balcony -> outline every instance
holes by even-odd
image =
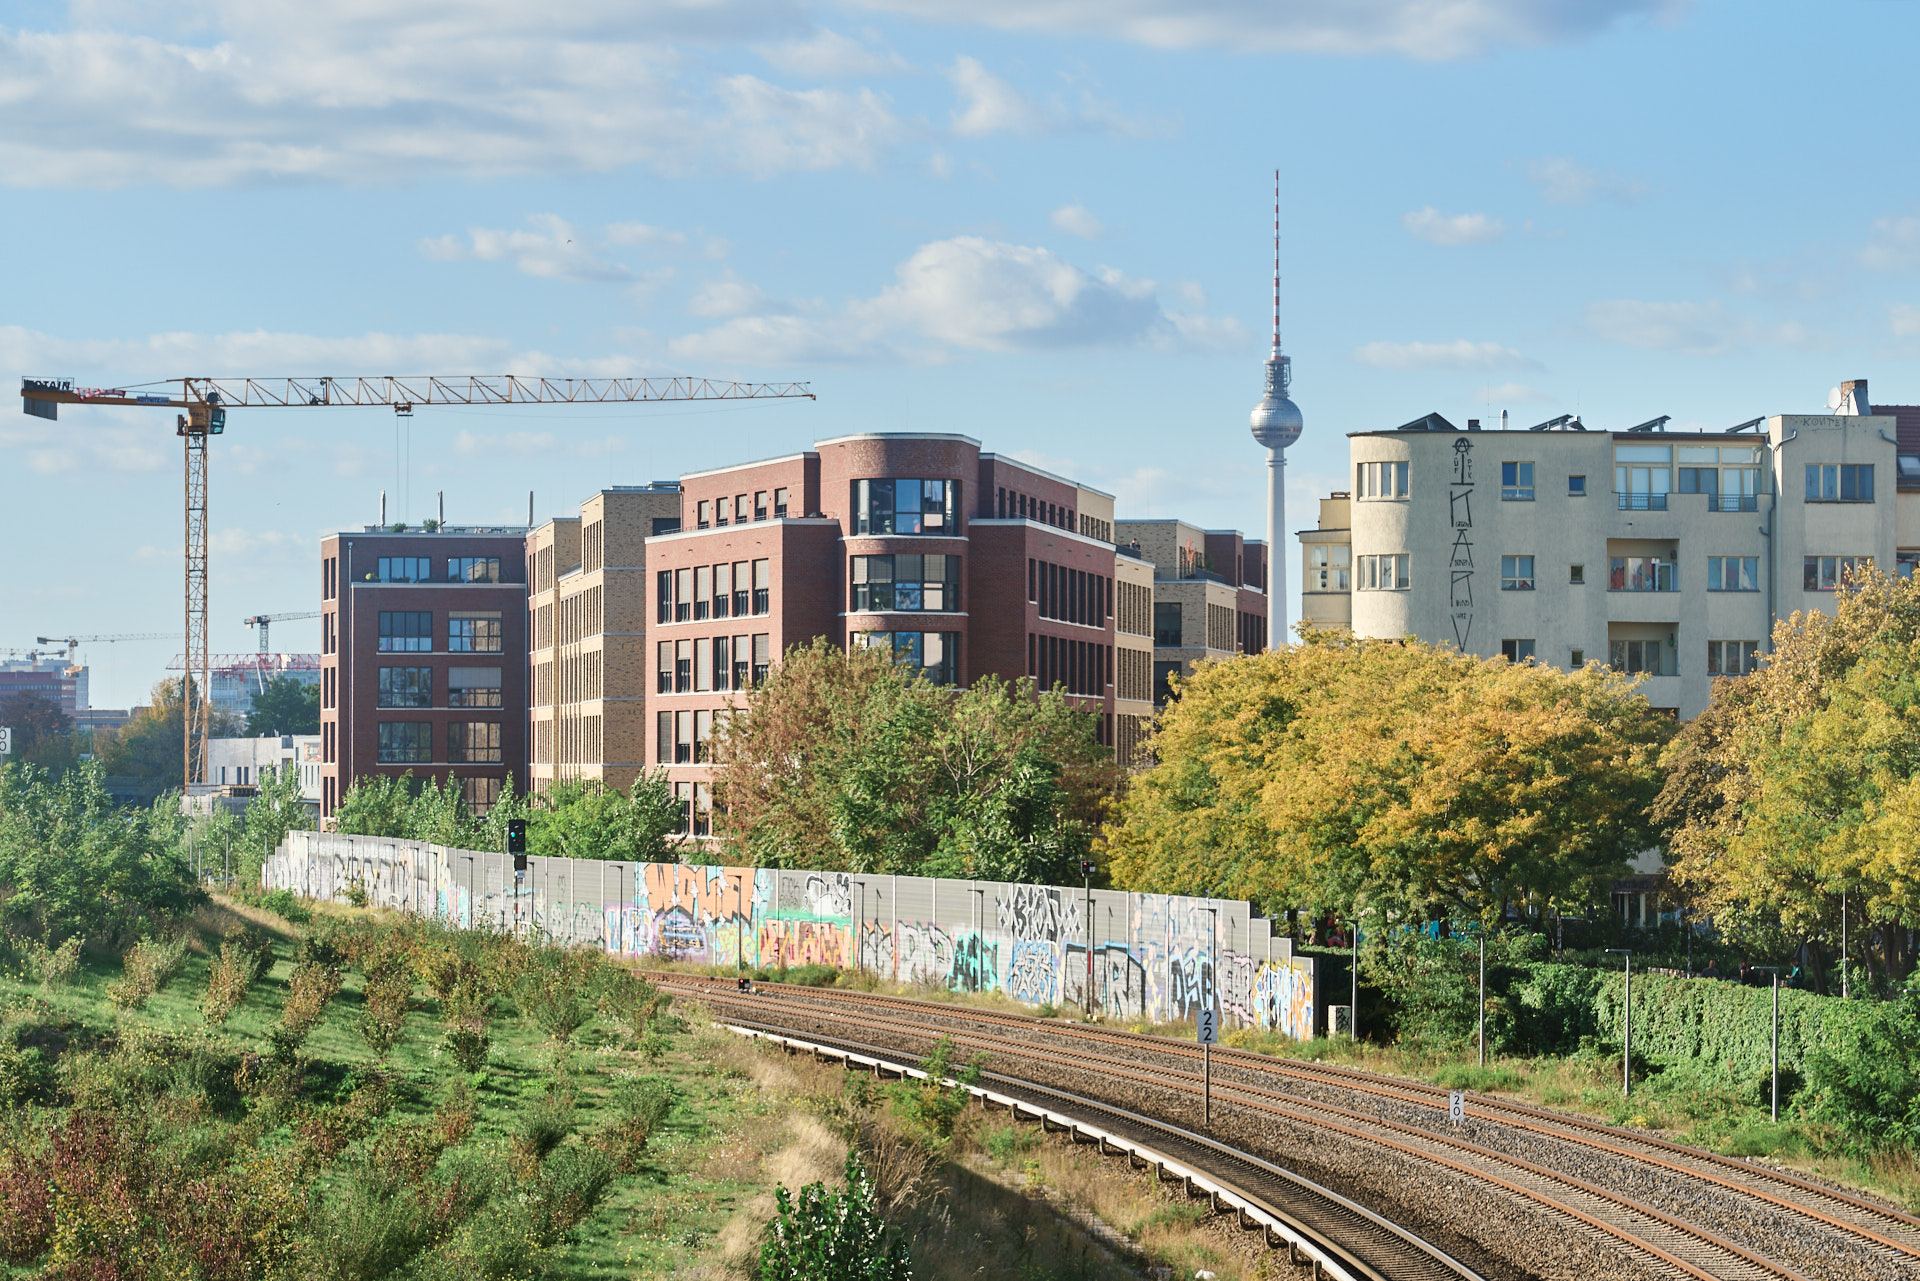
[[[1668,509],[1668,493],[1635,492],[1616,492],[1618,510],[1643,511],[1664,511]]]
[[[1677,566],[1671,558],[1634,556],[1610,558],[1608,590],[1616,592],[1675,592],[1679,590]]]
[[[1708,493],[1708,511],[1747,512],[1758,512],[1757,495]]]

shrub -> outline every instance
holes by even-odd
[[[45,989],[65,986],[73,982],[79,970],[81,938],[77,935],[69,938],[57,948],[48,948],[42,942],[27,940],[27,966],[29,974]]]
[[[544,1031],[554,1044],[564,1046],[592,1016],[590,997],[596,968],[603,963],[597,955],[580,949],[541,948],[530,958],[520,985],[520,1003],[532,1021]]]
[[[291,1062],[300,1047],[324,1014],[326,1006],[342,985],[339,969],[309,960],[296,966],[290,978],[287,996],[282,1008],[280,1023],[268,1033],[276,1058],[282,1062]]]
[[[403,962],[396,958],[387,958],[366,968],[363,990],[364,1009],[360,1022],[360,1034],[377,1058],[384,1060],[403,1037],[405,1018],[411,1006],[412,980]]]
[[[107,992],[114,1005],[124,1011],[137,1010],[179,972],[186,960],[186,939],[183,934],[166,940],[142,939],[129,950],[124,960],[122,978],[107,985]]]
[[[431,963],[428,985],[440,1000],[444,1028],[442,1046],[466,1072],[477,1072],[485,1066],[490,1048],[490,1026],[495,1004],[493,980],[486,967],[467,957],[449,951]]]
[[[911,1274],[905,1245],[887,1242],[886,1224],[879,1211],[874,1184],[857,1152],[849,1152],[846,1165],[846,1191],[830,1194],[822,1183],[808,1184],[795,1197],[783,1185],[776,1190],[777,1214],[760,1254],[759,1281],[905,1281]]]
[[[510,1132],[514,1168],[524,1178],[531,1178],[548,1155],[573,1131],[575,1112],[571,1092],[551,1089],[524,1106],[516,1118]]]
[[[905,1079],[893,1085],[890,1092],[895,1109],[912,1124],[924,1130],[935,1143],[942,1144],[951,1138],[971,1096],[965,1087],[979,1083],[983,1066],[977,1058],[965,1066],[955,1067],[952,1060],[956,1048],[950,1038],[942,1036],[931,1053],[921,1063],[926,1079]],[[949,1087],[942,1081],[952,1077],[958,1083]]]
[[[252,981],[254,970],[253,961],[233,939],[222,943],[220,951],[209,967],[208,990],[200,1008],[209,1025],[222,1026],[239,1005]]]
[[[674,1100],[672,1090],[664,1081],[644,1078],[627,1078],[616,1084],[609,1101],[616,1114],[614,1120],[595,1137],[595,1145],[613,1161],[618,1173],[627,1174],[634,1170],[652,1135],[671,1112]]]
[[[17,1108],[33,1102],[51,1103],[54,1097],[56,1080],[53,1067],[39,1047],[22,1048],[10,1043],[0,1045],[0,1108]]]
[[[610,964],[601,966],[596,982],[598,1010],[603,1017],[620,1028],[631,1043],[643,1040],[655,1016],[666,1008],[669,999],[656,987],[625,967]]]
[[[266,910],[276,914],[293,924],[304,924],[312,920],[312,912],[302,904],[292,891],[284,888],[270,891],[261,898],[260,906]]]

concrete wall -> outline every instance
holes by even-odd
[[[950,989],[999,991],[1031,1005],[1084,1006],[1091,967],[1092,1007],[1117,1021],[1181,1022],[1209,1003],[1218,1004],[1225,1026],[1254,1026],[1302,1039],[1322,1028],[1315,958],[1298,957],[1245,902],[1095,890],[1068,887],[675,864],[639,864],[533,858],[517,890],[508,856],[408,841],[293,831],[263,868],[263,885],[319,899],[342,898],[356,880],[366,888],[370,902],[472,928],[525,928],[563,942],[631,956],[651,956],[724,966],[822,965],[874,971],[894,980]]]

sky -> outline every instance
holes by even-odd
[[[1346,435],[1439,413],[1526,425],[1568,412],[1601,429],[1672,414],[1674,428],[1718,428],[1766,413],[1819,412],[1838,381],[1867,376],[1876,400],[1920,402],[1920,182],[1911,81],[1920,5],[1899,0],[717,0],[13,0],[0,6],[0,380],[55,376],[111,387],[186,375],[666,375],[808,381],[818,400],[756,404],[421,410],[405,424],[383,409],[235,410],[211,454],[212,649],[252,650],[244,615],[318,609],[320,537],[390,517],[482,524],[573,514],[593,490],[784,453],[848,431],[951,431],[1117,495],[1119,512],[1264,534],[1264,457],[1247,432],[1270,331],[1273,171],[1280,170],[1285,342],[1307,428],[1288,456],[1288,524],[1311,527],[1316,497],[1346,486]],[[171,411],[64,407],[59,421],[0,414],[0,649],[52,634],[177,632],[181,617],[181,462]],[[85,645],[95,706],[139,704],[179,645],[166,641]],[[275,649],[318,650],[317,622],[275,626]]]

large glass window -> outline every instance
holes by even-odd
[[[396,611],[381,611],[379,615],[378,650],[384,652],[431,652],[433,648],[432,612]]]
[[[377,760],[381,763],[427,763],[433,761],[432,725],[427,722],[380,722],[377,726]]]
[[[1350,561],[1350,546],[1342,544],[1309,544],[1306,549],[1306,591],[1349,591]]]
[[[752,680],[755,687],[765,682],[770,672],[770,633],[753,634],[751,639],[752,651]]]
[[[1356,497],[1360,499],[1399,499],[1409,497],[1409,464],[1405,462],[1367,462],[1357,464]]]
[[[713,567],[712,592],[712,616],[716,619],[724,619],[729,617],[732,597],[732,563],[721,563]]]
[[[378,561],[378,580],[385,582],[426,582],[431,580],[431,557],[381,557]]]
[[[1758,640],[1709,640],[1708,645],[1708,674],[1714,675],[1742,676],[1758,670],[1759,644]]]
[[[776,488],[773,492],[773,513],[775,519],[785,519],[788,515],[789,493],[788,488]]]
[[[1610,559],[1609,589],[1617,591],[1678,591],[1677,568],[1674,562],[1655,557],[1615,557]]]
[[[1534,497],[1534,464],[1530,462],[1502,462],[1502,489],[1501,496],[1503,501],[1532,501]]]
[[[489,721],[477,722],[453,722],[448,726],[449,740],[449,760],[453,762],[478,763],[496,763],[502,761],[501,723]]]
[[[674,621],[674,590],[675,576],[672,571],[656,571],[656,623],[669,623]]]
[[[851,557],[853,609],[863,611],[957,611],[960,557],[950,555],[893,554]]]
[[[732,562],[732,571],[731,576],[733,587],[732,615],[740,619],[749,616],[750,612],[751,563],[746,561]]]
[[[1182,606],[1179,602],[1155,602],[1154,607],[1154,643],[1156,647],[1179,647],[1183,645],[1183,629]]]
[[[1630,674],[1669,675],[1673,673],[1672,665],[1666,658],[1664,642],[1652,639],[1637,640],[1618,640],[1611,642],[1610,664],[1616,671]]]
[[[433,670],[428,667],[381,667],[378,671],[377,706],[383,708],[429,708],[433,706]]]
[[[1615,488],[1621,509],[1640,510],[1665,510],[1666,496],[1672,489],[1672,446],[1621,445],[1616,447]]]
[[[752,615],[767,615],[770,611],[770,588],[771,582],[770,559],[759,559],[752,562]]]
[[[694,596],[693,589],[693,571],[690,567],[675,571],[674,599],[675,603],[674,621],[682,622],[691,621]]]
[[[447,706],[454,708],[502,708],[502,668],[454,667],[449,670]]]
[[[1857,502],[1870,503],[1874,501],[1873,467],[1869,464],[1808,464],[1805,469],[1806,481],[1805,500],[1809,502]]]
[[[1526,661],[1535,657],[1536,643],[1531,637],[1524,639],[1504,639],[1501,644],[1503,656],[1511,662],[1517,663]]]
[[[1358,579],[1357,587],[1362,590],[1410,590],[1410,554],[1392,555],[1362,555],[1357,560]]]
[[[1534,557],[1530,555],[1522,556],[1515,555],[1501,557],[1501,590],[1516,591],[1534,591]]]
[[[502,651],[502,622],[499,612],[454,613],[449,619],[449,651],[456,652],[496,653]]]
[[[856,534],[949,534],[956,532],[960,485],[958,481],[894,478],[853,481]]]
[[[1715,556],[1708,559],[1708,591],[1759,591],[1757,564],[1758,557],[1723,557]]]
[[[693,605],[693,621],[704,621],[708,618],[711,598],[711,566],[702,565],[694,568]]]
[[[1805,556],[1803,567],[1803,585],[1805,590],[1835,591],[1845,584],[1848,575],[1871,566],[1873,558],[1866,556]]]
[[[447,559],[447,582],[501,582],[501,560],[497,557],[459,557]]]
[[[958,632],[919,632],[897,631],[893,632],[857,632],[852,635],[855,648],[876,648],[891,651],[897,662],[917,672],[935,685],[953,685],[958,683]]]

